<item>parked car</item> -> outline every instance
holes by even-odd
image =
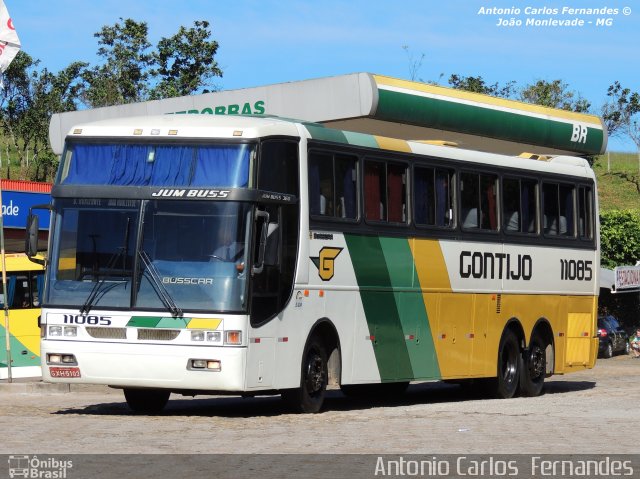
[[[630,348],[628,335],[620,325],[618,321],[613,315],[598,316],[599,355],[604,357],[609,358],[618,353],[623,353],[628,354]]]

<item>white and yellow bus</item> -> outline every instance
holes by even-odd
[[[163,408],[171,394],[281,394],[297,411],[319,412],[328,384],[338,384],[347,393],[403,390],[411,381],[439,380],[477,383],[502,398],[540,395],[546,377],[594,367],[597,353],[596,319],[599,259],[596,185],[593,172],[585,159],[570,157],[509,156],[331,129],[318,125],[270,117],[195,115],[166,115],[107,120],[79,125],[69,132],[53,191],[50,254],[42,315],[42,371],[45,381],[102,384],[122,389],[132,410],[153,412]]]
[[[44,267],[31,261],[23,254],[7,254],[5,257],[7,281],[7,303],[8,307],[12,377],[40,377],[40,331],[38,321],[40,314],[41,293],[44,283]],[[5,318],[0,323],[0,378],[8,378]],[[4,309],[5,301],[3,290],[0,288],[0,308]]]

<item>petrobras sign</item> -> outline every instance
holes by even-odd
[[[619,266],[615,268],[615,290],[618,291],[640,291],[640,266]]]
[[[1,209],[4,227],[11,228],[26,228],[26,222],[30,207],[41,204],[46,204],[50,203],[50,195],[47,193],[21,192],[2,190],[2,202]],[[50,214],[48,210],[37,210],[33,213],[39,215],[39,221],[40,229],[45,230],[49,228]]]

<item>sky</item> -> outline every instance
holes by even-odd
[[[122,17],[147,22],[150,42],[155,45],[160,38],[173,36],[181,26],[191,26],[195,20],[209,20],[213,38],[220,43],[216,59],[224,75],[214,82],[219,89],[228,90],[359,72],[369,72],[398,78],[437,82],[445,86],[450,75],[481,76],[488,84],[514,82],[521,87],[543,80],[559,79],[590,102],[596,115],[607,99],[607,88],[616,81],[635,92],[640,90],[640,1],[636,0],[404,0],[184,0],[180,2],[164,0],[5,0],[24,50],[51,71],[58,71],[77,60],[98,64],[96,32],[104,25],[112,25]],[[634,151],[634,143],[623,137],[608,139],[611,151]],[[582,26],[547,25],[541,26],[526,24],[541,20],[583,22]],[[595,9],[610,8],[609,12],[589,14],[570,9]]]

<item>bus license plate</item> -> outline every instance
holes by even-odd
[[[50,367],[50,373],[51,377],[62,378],[77,378],[81,377],[80,369],[77,367]]]

